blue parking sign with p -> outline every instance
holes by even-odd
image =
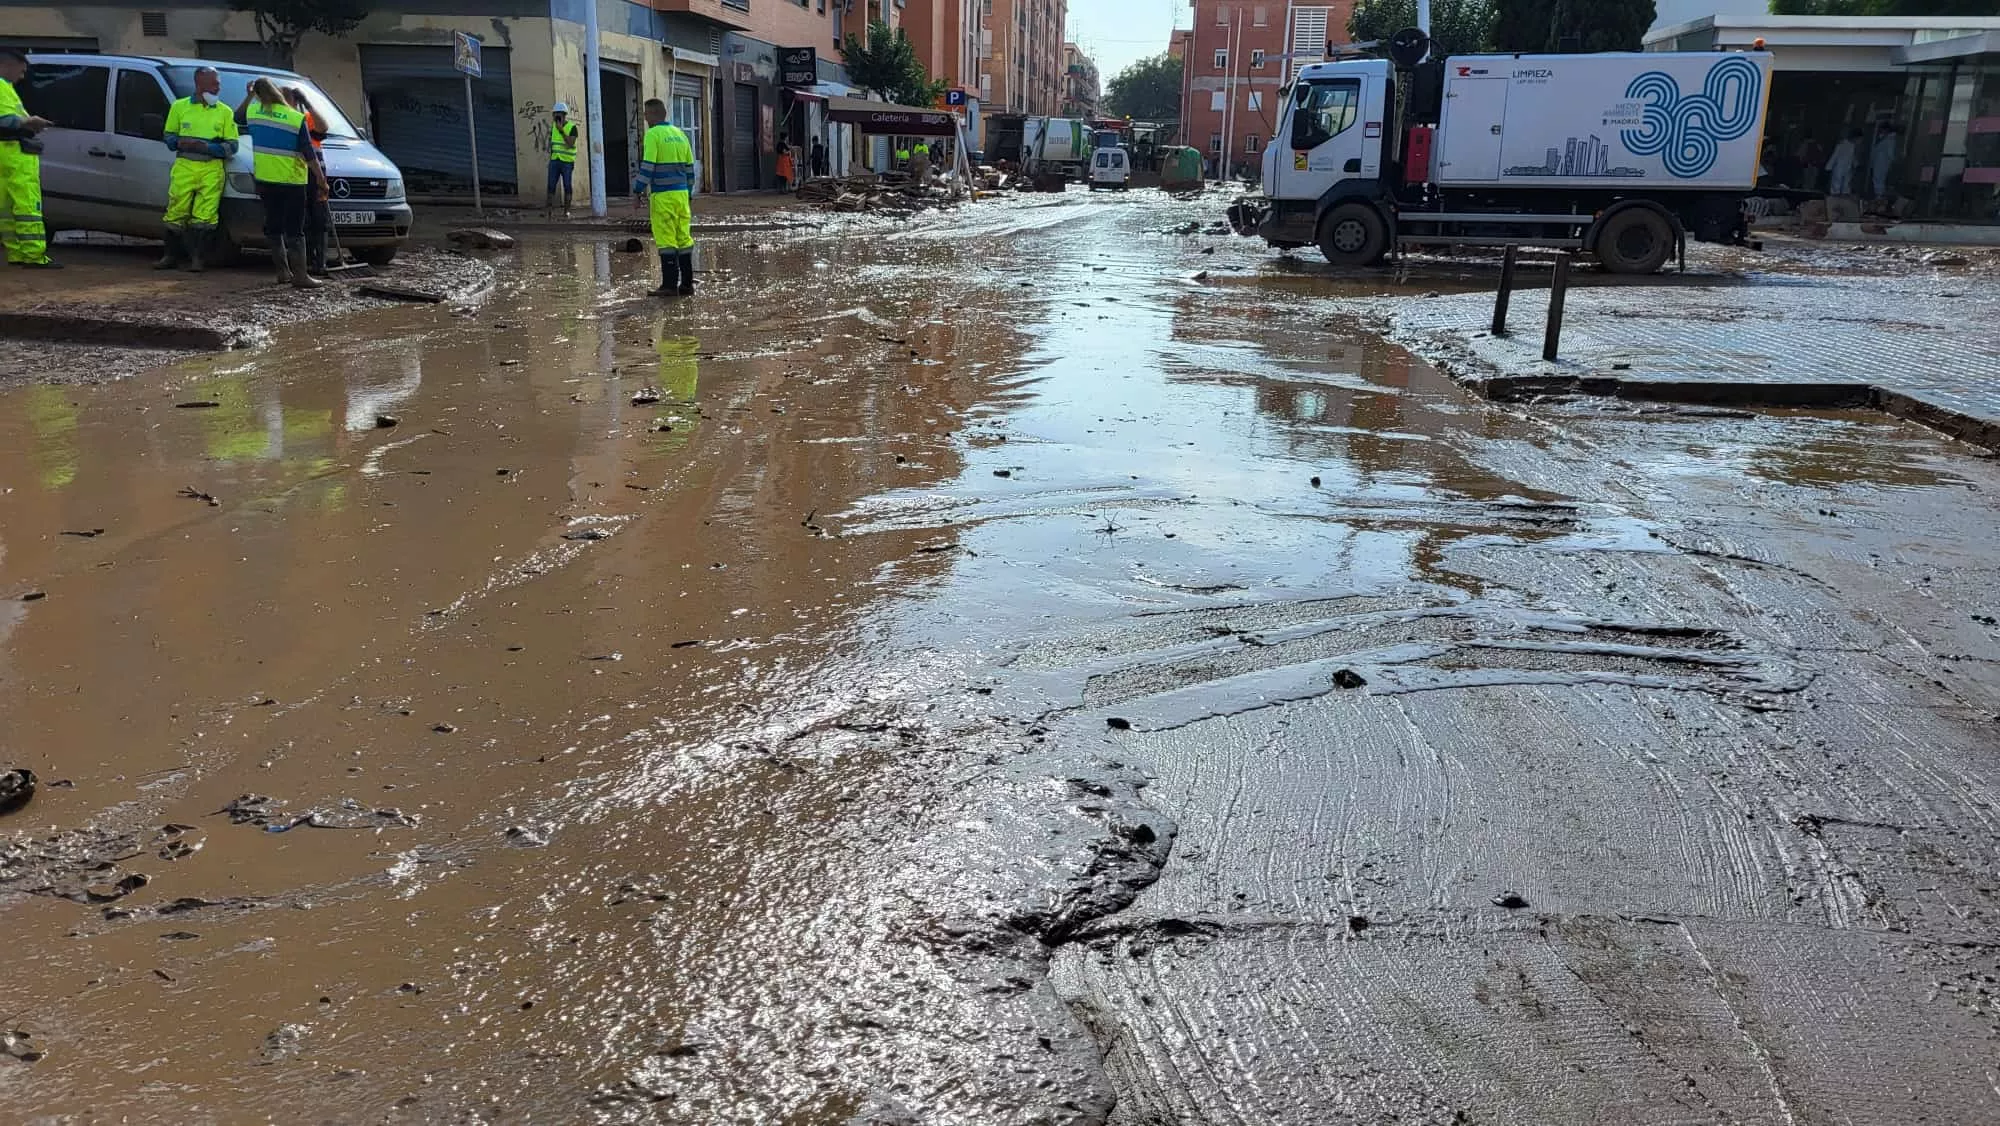
[[[955,89],[948,90],[946,97],[946,104],[950,107],[962,107],[967,105],[968,101],[967,92],[963,89]]]

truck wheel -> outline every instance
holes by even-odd
[[[1334,208],[1322,221],[1319,231],[1318,245],[1328,262],[1337,266],[1366,267],[1376,265],[1387,251],[1388,233],[1386,224],[1378,210],[1371,205],[1363,203],[1347,203]]]
[[[1611,216],[1599,228],[1595,242],[1596,255],[1607,272],[1618,274],[1647,275],[1658,271],[1672,254],[1675,242],[1673,227],[1664,216],[1648,207],[1630,207]]]

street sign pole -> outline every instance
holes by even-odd
[[[594,217],[601,219],[607,215],[607,194],[605,182],[604,137],[598,0],[584,0],[585,22],[585,76],[587,125],[589,146],[589,173],[591,210]]]
[[[476,213],[483,217],[483,202],[477,141],[476,106],[472,80],[483,75],[481,42],[475,35],[454,31],[454,65],[464,76],[469,144],[471,155],[471,177]]]
[[[464,76],[468,123],[468,127],[472,164],[472,182],[476,213],[483,217],[483,201],[479,170],[479,158],[477,144],[472,77],[469,73]]]

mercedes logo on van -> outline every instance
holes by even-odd
[[[334,180],[332,184],[332,193],[336,198],[347,199],[350,195],[350,187],[348,181],[344,178]]]

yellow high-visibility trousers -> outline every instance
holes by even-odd
[[[650,217],[653,238],[659,251],[691,251],[694,247],[690,194],[685,191],[657,191],[650,194]]]
[[[175,160],[171,170],[165,224],[171,230],[215,228],[219,223],[219,207],[224,188],[226,172],[225,164],[218,160],[202,161],[183,158]]]
[[[43,214],[39,156],[20,152],[17,144],[0,142],[0,241],[4,241],[6,262],[17,264],[39,264],[47,261],[45,228]]]

